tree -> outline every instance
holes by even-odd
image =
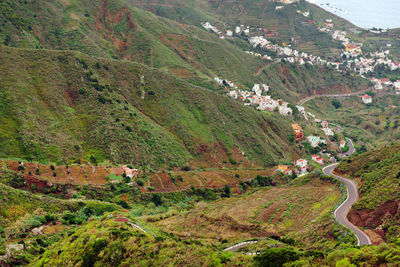
[[[270,186],[272,182],[272,181],[271,177],[261,176],[262,175],[257,175],[256,178],[256,180],[259,186],[263,187],[266,186]]]
[[[158,194],[153,194],[152,197],[152,202],[157,206],[161,205],[162,203],[162,199],[160,195]]]
[[[92,154],[90,157],[90,161],[93,165],[97,166],[98,162],[97,164],[97,160]]]
[[[274,267],[279,267],[288,262],[295,261],[299,259],[299,255],[293,250],[289,248],[273,248],[265,250],[261,255],[255,257],[255,266]]]
[[[341,102],[336,99],[334,99],[331,103],[336,109],[341,108],[339,107],[343,107],[342,106]]]
[[[231,189],[229,185],[225,185],[223,191],[222,197],[227,197],[228,199],[231,195]]]

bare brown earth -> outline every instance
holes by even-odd
[[[400,216],[400,211],[399,206],[400,200],[395,201],[390,201],[383,204],[377,208],[373,210],[364,210],[351,209],[348,216],[349,221],[357,226],[369,229],[365,231],[369,236],[373,244],[377,244],[381,243],[385,241],[385,235],[388,229],[383,226],[389,221],[396,217]]]

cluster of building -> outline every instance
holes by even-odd
[[[370,72],[374,72],[375,67],[379,65],[383,65],[387,67],[392,71],[396,70],[400,68],[400,63],[391,59],[387,57],[390,51],[388,50],[382,51],[380,52],[376,51],[364,57],[362,55],[362,43],[353,43],[346,35],[346,31],[333,30],[333,25],[332,20],[326,20],[326,27],[318,28],[320,31],[330,33],[333,40],[341,41],[344,47],[344,50],[341,56],[344,60],[343,65],[345,68],[350,69],[362,76],[366,73]],[[381,85],[377,82],[374,88],[378,90],[382,89]],[[392,44],[387,44],[390,46]],[[400,91],[400,84],[399,89]]]
[[[264,29],[241,25],[235,27],[235,30],[226,30],[226,36],[240,35],[251,36],[248,39],[249,43],[255,48],[259,47],[267,50],[276,52],[278,55],[278,61],[283,60],[294,64],[303,65],[307,63],[311,65],[317,64],[318,65],[333,66],[337,71],[351,70],[365,78],[364,74],[373,73],[377,65],[383,65],[392,71],[400,68],[400,63],[388,58],[389,50],[378,52],[374,52],[363,56],[362,44],[353,42],[347,37],[347,31],[334,30],[334,25],[332,19],[326,19],[323,27],[317,28],[322,32],[326,32],[330,34],[333,40],[340,41],[344,47],[343,51],[341,55],[342,59],[337,61],[330,61],[325,59],[292,49],[290,44],[282,43],[282,45],[274,44],[265,38],[267,36],[274,36],[273,32]],[[206,22],[201,25],[206,29],[216,33],[221,38],[225,38],[222,32],[208,22]],[[267,60],[273,60],[270,56],[250,51],[244,51],[248,54]],[[377,90],[383,89],[384,85],[389,86],[388,82],[380,82],[376,80],[373,81]],[[254,36],[250,35],[250,30],[260,31],[264,31],[264,35]],[[400,81],[390,84],[400,93]],[[290,4],[298,1],[294,0],[277,0],[283,4]],[[310,15],[308,11],[297,10],[298,13],[306,17]],[[310,20],[304,23],[315,23]],[[277,6],[277,8],[283,8],[283,6]]]
[[[296,49],[292,49],[289,45],[283,43],[283,47],[276,44],[273,44],[262,36],[254,36],[249,39],[249,43],[255,48],[259,47],[268,50],[276,52],[281,58],[281,60],[285,60],[291,63],[295,63],[301,65],[303,65],[307,63],[311,65],[317,64],[318,65],[323,65],[332,66],[339,71],[340,62],[332,62],[321,58],[321,57],[308,54],[304,52],[300,52]]]
[[[254,106],[258,109],[264,111],[273,111],[278,110],[280,114],[286,116],[290,116],[293,114],[293,110],[289,107],[287,102],[283,101],[280,99],[276,100],[271,98],[271,96],[265,94],[269,91],[269,86],[262,84],[254,84],[252,91],[235,90],[231,90],[228,94],[231,98],[239,100],[245,103],[243,104],[249,106]]]
[[[328,122],[326,121],[322,121],[321,124],[322,130],[325,134],[327,136],[333,136],[334,134],[333,130],[330,127],[329,129]]]
[[[382,66],[386,67],[392,71],[396,70],[400,68],[400,63],[391,59],[386,57],[387,54],[389,54],[389,50],[387,50],[383,52],[377,52],[371,53],[369,57],[361,57],[346,61],[346,65],[347,67],[352,69],[357,73],[363,76],[364,77],[363,75],[370,72],[373,73],[375,68],[379,65],[384,65]],[[383,88],[380,88],[378,84],[376,88],[378,90]]]

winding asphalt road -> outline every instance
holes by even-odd
[[[333,173],[333,171],[339,163],[335,163],[324,168],[323,171],[325,175],[332,176],[341,181],[345,183],[347,190],[347,199],[335,210],[334,215],[337,220],[344,226],[354,232],[358,240],[358,246],[365,245],[371,245],[371,241],[367,234],[366,234],[356,226],[351,223],[347,218],[347,216],[352,206],[359,198],[357,187],[356,183],[353,181],[337,175]],[[355,152],[354,145],[350,139],[346,138],[349,144],[349,151],[343,154],[342,153],[342,157],[346,157],[350,155]]]
[[[367,89],[366,89],[359,91],[350,93],[338,94],[319,94],[307,97],[298,101],[297,104],[298,105],[302,106],[305,103],[315,98],[322,97],[348,97],[357,95],[362,94],[371,90],[371,88]]]

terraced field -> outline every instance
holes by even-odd
[[[283,235],[290,232],[302,229],[311,222],[327,214],[338,202],[341,196],[339,189],[333,184],[326,182],[322,182],[316,179],[304,185],[276,187],[265,188],[243,196],[226,199],[222,199],[208,204],[200,202],[189,213],[185,213],[157,222],[157,226],[164,228],[179,235],[193,237],[212,241],[223,239],[233,242],[245,239],[259,237],[266,237],[272,235]]]
[[[273,173],[273,168],[260,170],[254,169],[238,169],[222,169],[200,170],[184,171],[180,170],[166,171],[161,171],[153,173],[141,171],[138,176],[144,183],[144,188],[150,188],[155,192],[169,192],[185,190],[192,187],[201,188],[223,188],[226,184],[233,187],[237,186],[240,180],[247,181],[259,175],[268,176]],[[89,185],[100,186],[104,185],[109,181],[117,182],[122,179],[124,170],[120,167],[93,166],[87,165],[57,166],[34,163],[24,163],[24,170],[18,170],[18,161],[14,160],[5,160],[0,162],[0,167],[4,167],[17,173],[22,175],[25,179],[39,183],[69,184],[76,185]]]

